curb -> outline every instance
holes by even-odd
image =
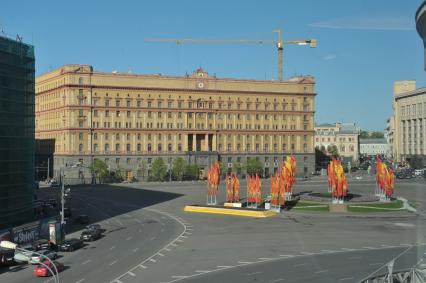
[[[236,216],[253,217],[262,218],[275,216],[278,213],[271,211],[259,211],[241,210],[225,208],[210,207],[206,207],[192,206],[188,205],[190,206],[185,206],[184,210],[185,212],[206,213],[214,214],[231,215]]]

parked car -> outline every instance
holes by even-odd
[[[0,266],[5,265],[11,265],[15,263],[14,258],[15,251],[11,249],[8,249],[0,248]]]
[[[52,188],[58,188],[59,186],[59,185],[56,181],[53,181],[49,182],[49,187]]]
[[[80,240],[85,241],[93,241],[99,239],[101,236],[101,230],[97,229],[90,229],[86,230],[81,233]]]
[[[33,274],[37,277],[47,277],[52,275],[48,269],[44,266],[40,264],[34,269],[34,270]],[[64,265],[63,264],[56,261],[53,261],[53,263],[58,271],[59,272],[60,272],[64,269]],[[47,266],[54,272],[55,272],[55,269],[50,261],[44,261],[43,264]]]
[[[49,250],[45,249],[47,250],[42,250],[37,253],[44,255],[42,257],[34,253],[30,260],[29,263],[33,264],[37,264],[42,261],[46,259],[45,257],[46,257],[52,260],[57,259],[58,257],[57,253],[55,251]]]
[[[59,246],[59,250],[62,251],[67,251],[71,252],[77,249],[82,248],[84,244],[82,243],[84,242],[79,239],[73,238],[74,239],[69,239],[62,242]]]
[[[87,226],[86,225],[86,229],[91,230],[101,230],[101,225],[99,224],[91,224]]]
[[[83,224],[87,224],[89,223],[89,219],[87,215],[79,215],[75,220],[76,223]]]
[[[31,251],[15,251],[14,256],[14,261],[18,263],[28,263],[31,259],[31,257],[35,254]]]
[[[414,175],[417,177],[423,177],[424,173],[424,169],[417,169],[414,171]]]
[[[36,241],[33,244],[33,249],[36,251],[40,250],[44,250],[49,249],[49,241],[45,239],[40,239]]]

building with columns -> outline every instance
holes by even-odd
[[[148,176],[150,172],[150,165],[156,157],[161,157],[168,163],[178,156],[184,157],[189,164],[196,163],[203,169],[218,158],[230,169],[236,163],[242,164],[249,158],[257,158],[263,162],[266,175],[274,172],[283,158],[292,153],[296,155],[298,175],[313,171],[315,162],[313,141],[315,82],[311,76],[296,77],[285,81],[273,81],[224,79],[211,76],[201,68],[190,75],[179,77],[156,75],[141,75],[114,72],[110,73],[94,71],[91,65],[66,65],[36,78],[36,139],[55,139],[53,170],[57,176],[60,168],[70,163],[80,162],[89,167],[93,159],[97,158],[105,161],[111,170],[119,167],[137,178],[141,175],[138,167],[143,159],[148,163]],[[81,179],[90,179],[88,170],[78,169],[78,175],[70,170],[69,174]]]
[[[393,144],[394,155],[394,160],[398,162],[408,161],[415,156],[426,160],[426,88],[422,88],[416,89],[416,81],[396,81],[394,84],[394,100],[393,102],[395,126]]]

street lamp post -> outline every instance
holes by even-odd
[[[34,251],[30,251],[26,249],[18,247],[19,246],[15,243],[8,241],[0,241],[0,247],[7,249],[11,249],[16,251],[20,251],[24,252],[33,253],[39,256],[41,258],[40,259],[44,257],[45,258],[50,262],[55,270],[55,272],[52,271],[48,266],[41,262],[40,263],[41,265],[45,267],[50,271],[53,276],[56,283],[59,283],[59,276],[57,268],[53,261],[51,259],[44,255],[36,252]]]

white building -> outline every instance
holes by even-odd
[[[386,138],[382,138],[384,139],[360,139],[360,154],[363,155],[369,156],[384,155],[388,153],[388,144]]]

